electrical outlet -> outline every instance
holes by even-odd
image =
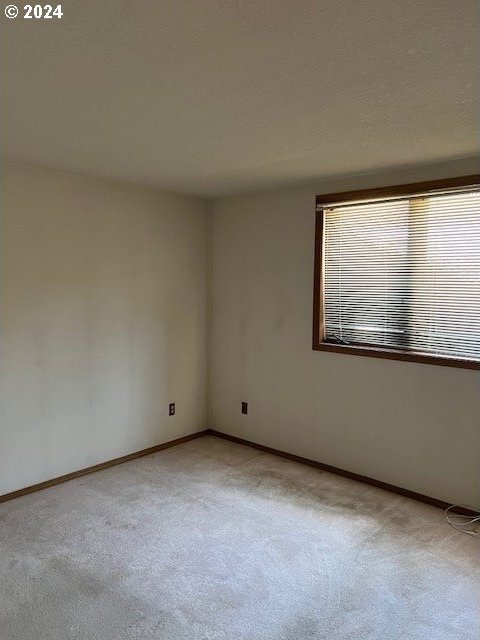
[[[169,406],[169,416],[174,416],[175,414],[175,403],[170,403]]]
[[[242,402],[241,405],[241,410],[242,414],[248,415],[248,403],[246,402]]]

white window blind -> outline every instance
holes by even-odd
[[[380,201],[334,205],[324,209],[324,317],[326,342],[381,347],[458,358],[480,360],[480,189],[471,189],[412,196]]]

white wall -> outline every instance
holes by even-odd
[[[249,196],[222,199],[214,203],[211,222],[212,276],[210,375],[210,427],[447,501],[480,506],[480,372],[453,368],[312,351],[312,297],[315,194],[470,174],[478,170],[477,162],[465,161],[386,174],[357,177]],[[240,415],[240,401],[249,401],[249,416]]]
[[[0,262],[1,290],[1,339],[0,494],[1,494],[206,428],[206,280],[207,210],[203,201],[122,184],[98,180],[7,163],[3,172]],[[177,402],[177,416],[168,418],[168,402]]]
[[[1,340],[0,345],[0,495],[7,492],[206,428],[207,373],[210,379],[210,427],[452,502],[480,505],[480,372],[311,351],[314,197],[318,193],[475,173],[476,164],[466,161],[387,174],[367,176],[220,200],[211,204],[210,235],[207,239],[207,213],[204,201],[121,184],[6,163],[3,174],[0,245]],[[211,324],[208,339],[211,363],[207,372],[207,247],[210,243]],[[167,403],[177,402],[177,416],[167,417]],[[249,401],[249,416],[240,414],[240,401]]]

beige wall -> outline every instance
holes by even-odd
[[[211,218],[212,283],[210,354],[210,426],[240,437],[320,461],[448,501],[480,506],[480,371],[476,371],[311,351],[311,333],[314,223],[314,194],[468,174],[477,171],[477,163],[465,161],[346,180],[325,182],[303,187],[215,201]],[[249,416],[240,415],[240,401],[249,401]]]
[[[212,202],[208,234],[205,202],[132,186],[10,164],[3,171],[0,248],[1,314],[0,371],[0,494],[199,430],[207,426],[207,374],[210,382],[208,426],[449,501],[480,505],[480,372],[311,351],[314,197],[317,193],[474,173],[476,164],[467,161],[310,185]],[[207,337],[206,310],[207,292],[210,296],[210,330]],[[167,403],[177,402],[177,416],[167,417]],[[249,401],[249,416],[240,414],[240,401]],[[211,362],[207,369],[207,344]]]
[[[15,165],[7,163],[3,173],[1,223],[1,353],[0,494],[206,428],[206,277],[207,213],[204,201],[126,185]],[[177,416],[168,418],[168,402],[177,402]]]

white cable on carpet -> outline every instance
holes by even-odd
[[[476,538],[480,538],[480,514],[476,516],[470,516],[458,514],[454,514],[457,519],[459,520],[453,521],[449,515],[453,509],[461,507],[460,505],[452,505],[445,510],[445,519],[448,524],[455,529]]]

